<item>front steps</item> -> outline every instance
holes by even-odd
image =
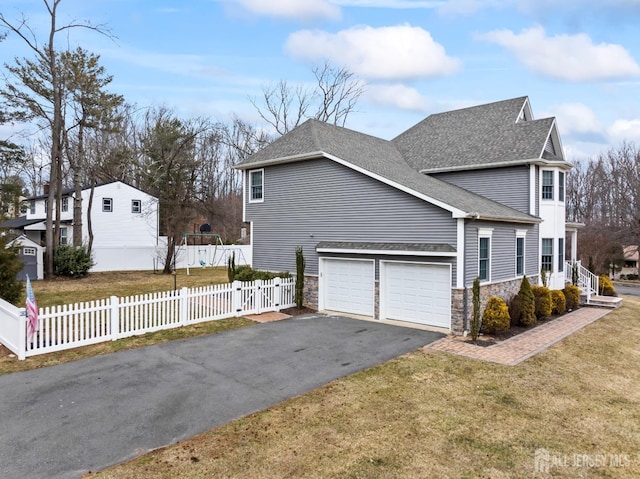
[[[587,295],[581,295],[580,300],[581,305],[585,306],[606,308],[611,309],[615,309],[621,306],[623,301],[622,297],[605,296],[601,296],[592,294],[587,302]]]

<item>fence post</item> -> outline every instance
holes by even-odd
[[[281,308],[282,300],[282,288],[281,286],[282,280],[279,276],[274,279],[274,290],[273,294],[275,310],[276,312],[280,312]]]
[[[17,318],[18,332],[18,360],[26,360],[26,343],[27,339],[26,336],[27,314],[26,309],[21,308]]]
[[[180,324],[185,327],[188,323],[189,317],[189,289],[186,287],[182,287],[180,294]]]
[[[236,317],[242,316],[242,286],[240,281],[234,281],[232,284],[232,300],[233,310]]]
[[[120,335],[119,307],[119,298],[116,296],[111,296],[110,301],[110,318],[111,340],[114,341],[118,339]]]
[[[256,310],[256,314],[262,314],[263,296],[264,289],[263,286],[263,280],[255,280],[253,284],[254,294],[254,302],[255,300],[254,309]]]

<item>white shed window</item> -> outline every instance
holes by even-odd
[[[131,212],[135,214],[137,214],[141,213],[141,200],[132,200],[131,203]]]
[[[113,202],[112,198],[103,198],[102,201],[102,211],[105,212],[112,212],[113,210]]]
[[[35,256],[36,254],[36,248],[30,247],[24,247],[23,250],[23,255],[26,256]]]

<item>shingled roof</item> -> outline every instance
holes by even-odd
[[[541,158],[555,122],[553,118],[535,120],[528,118],[529,110],[527,96],[508,100],[431,115],[402,134],[392,140],[408,163],[417,170],[426,173],[431,172],[514,164],[520,164]],[[546,154],[545,159],[563,161],[561,157],[551,157]]]
[[[431,172],[519,164],[540,160],[565,162],[562,158],[545,153],[545,147],[555,128],[555,120],[551,118],[539,120],[532,120],[527,96],[514,99],[432,115],[397,137],[390,141],[311,119],[305,122],[270,144],[236,167],[241,170],[277,164],[323,158],[331,159],[422,198],[448,210],[455,216],[529,223],[540,222],[537,218],[427,175]]]

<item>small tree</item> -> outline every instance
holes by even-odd
[[[22,270],[23,266],[19,254],[19,249],[15,247],[7,247],[8,240],[7,236],[0,236],[0,298],[1,298],[15,305],[17,305],[21,297],[22,287],[21,283],[17,278],[17,274]]]
[[[296,274],[295,297],[296,307],[300,309],[303,307],[304,297],[304,278],[305,266],[306,266],[302,247],[296,247]]]
[[[540,275],[543,288],[548,286],[548,273],[546,269],[542,268],[541,267]]]
[[[532,291],[530,282],[526,276],[524,276],[517,296],[520,306],[520,314],[518,320],[521,325],[526,326],[530,326],[536,323],[535,306],[535,299]]]
[[[473,309],[472,313],[471,328],[470,334],[473,341],[476,341],[480,331],[481,326],[480,305],[480,279],[478,276],[474,281],[472,289],[473,295],[472,305]]]
[[[66,276],[76,278],[82,277],[87,275],[90,269],[94,264],[91,253],[86,246],[59,245],[54,251],[55,275]]]
[[[566,309],[566,300],[564,292],[561,290],[551,290],[552,306],[552,313],[557,315],[565,313]]]
[[[568,285],[562,290],[565,296],[566,306],[566,310],[571,311],[578,308],[579,306],[581,292],[578,286],[574,285]]]
[[[535,301],[535,315],[537,320],[542,320],[548,318],[552,313],[552,298],[550,290],[545,286],[534,286],[531,288]]]
[[[237,271],[235,260],[235,252],[232,252],[231,256],[228,258],[227,263],[227,271],[228,279],[230,283],[233,283],[235,279]]]

